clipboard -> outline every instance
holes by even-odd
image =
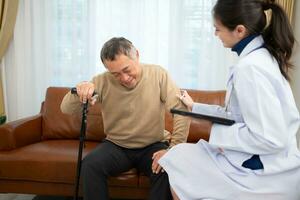
[[[236,122],[233,119],[221,117],[219,116],[215,116],[203,114],[197,113],[181,110],[176,109],[172,108],[170,111],[171,113],[176,114],[182,115],[185,116],[189,116],[195,118],[203,119],[211,121],[211,122],[225,125],[229,125],[228,126],[233,124]]]

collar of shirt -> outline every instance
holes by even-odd
[[[236,52],[240,57],[240,55],[243,50],[247,45],[248,44],[256,37],[260,34],[253,34],[251,35],[250,35],[240,41],[235,45],[231,48],[233,49],[230,50]]]

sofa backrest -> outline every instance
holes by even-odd
[[[42,126],[43,131],[42,136],[43,140],[50,139],[71,139],[78,138],[80,133],[82,112],[75,115],[70,115],[62,113],[60,109],[60,105],[64,96],[71,89],[64,87],[48,87],[45,100],[42,106],[41,112],[43,117]],[[102,117],[101,112],[100,104],[96,104],[95,106],[89,107],[87,117],[87,125],[86,140],[92,140],[99,141],[105,137],[103,129]]]
[[[50,139],[71,139],[78,138],[80,133],[81,123],[81,112],[76,115],[71,115],[63,114],[60,109],[60,105],[62,100],[64,96],[70,89],[65,87],[49,87],[46,93],[46,97],[44,102],[42,105],[41,113],[43,117],[42,123],[42,127],[43,131],[42,136],[43,140]],[[103,127],[102,117],[101,112],[101,108],[100,104],[96,104],[95,106],[89,107],[87,118],[87,126],[86,139],[88,140],[99,141],[105,138]],[[194,101],[203,103],[223,105],[225,93],[224,91],[213,91],[187,90],[194,100]],[[188,137],[188,142],[197,142],[200,138],[208,140],[209,135],[208,131],[209,125],[205,120],[192,119],[189,136]],[[172,132],[172,118],[171,114],[166,112],[166,129]]]

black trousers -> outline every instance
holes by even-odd
[[[83,192],[84,200],[108,200],[109,198],[107,182],[107,177],[111,176],[115,176],[134,167],[138,169],[138,171],[145,173],[150,179],[151,186],[149,198],[151,200],[167,200],[172,199],[167,173],[163,173],[161,172],[157,174],[152,173],[152,154],[162,149],[166,149],[168,145],[162,142],[158,142],[142,148],[134,149],[129,149],[121,147],[107,140],[102,141],[96,148],[83,159],[82,165]]]

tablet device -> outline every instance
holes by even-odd
[[[187,116],[193,117],[196,118],[208,120],[214,123],[217,123],[225,125],[231,125],[235,123],[235,121],[233,119],[221,117],[219,116],[215,116],[203,114],[196,113],[182,110],[180,110],[172,108],[170,111],[171,113],[176,114]]]

